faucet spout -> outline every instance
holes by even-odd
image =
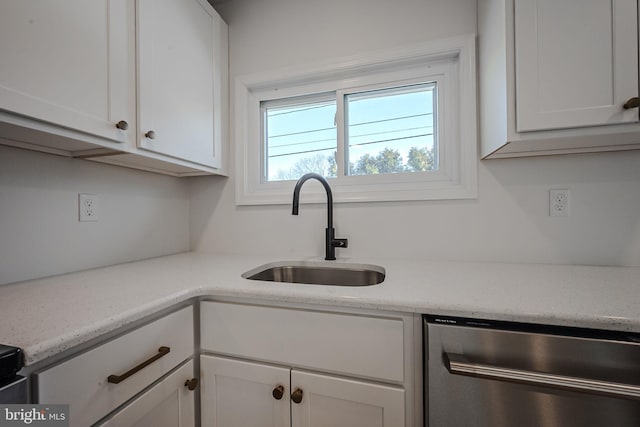
[[[325,189],[327,196],[327,210],[328,224],[327,228],[333,228],[333,202],[332,191],[328,183],[325,178],[320,175],[316,173],[307,173],[300,178],[297,182],[294,189],[293,200],[292,215],[298,215],[299,211],[299,196],[302,186],[307,180],[312,179],[316,179],[322,184]]]
[[[298,180],[294,188],[292,210],[292,215],[299,215],[299,195],[303,184],[310,179],[316,179],[322,184],[326,192],[327,198],[327,224],[325,240],[325,260],[335,260],[335,248],[338,247],[346,248],[348,245],[348,240],[335,238],[335,230],[333,226],[333,198],[331,189],[325,178],[318,174],[314,173],[307,173]]]

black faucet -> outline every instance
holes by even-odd
[[[327,201],[328,221],[325,240],[326,252],[325,260],[336,260],[335,253],[335,248],[339,247],[344,248],[348,248],[348,239],[343,239],[335,238],[335,230],[333,226],[333,200],[331,188],[326,180],[321,175],[314,173],[307,173],[298,180],[295,186],[293,196],[293,200],[292,215],[298,215],[299,211],[299,196],[300,190],[305,181],[312,178],[316,179],[322,184],[326,191],[327,197]]]

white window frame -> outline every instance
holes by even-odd
[[[477,144],[476,79],[476,47],[475,34],[436,41],[409,47],[346,58],[322,64],[237,77],[234,88],[235,115],[234,132],[236,164],[236,203],[240,205],[291,204],[294,181],[278,181],[264,182],[262,175],[263,162],[262,113],[261,105],[263,101],[335,92],[337,99],[337,122],[344,121],[344,112],[342,102],[345,93],[436,81],[438,94],[438,130],[440,162],[438,171],[369,175],[340,176],[330,180],[335,202],[361,202],[384,201],[469,199],[477,198],[478,151]],[[326,197],[321,186],[309,186],[301,203],[323,203]],[[338,132],[338,161],[343,161],[344,136]],[[344,123],[338,123],[338,129],[343,128]]]

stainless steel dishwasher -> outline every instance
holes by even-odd
[[[640,334],[597,331],[572,328],[551,327],[444,317],[424,316],[425,374],[425,425],[432,427],[640,427]]]

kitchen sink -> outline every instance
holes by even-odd
[[[252,280],[306,284],[342,286],[369,286],[379,284],[385,280],[385,269],[379,266],[364,264],[337,264],[333,262],[313,262],[287,261],[266,264],[242,274],[243,278]]]

